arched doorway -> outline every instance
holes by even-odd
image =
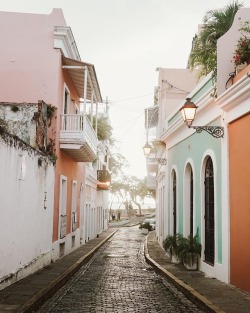
[[[184,183],[183,200],[184,220],[184,236],[193,235],[193,220],[194,216],[193,212],[194,210],[193,206],[194,201],[193,200],[194,196],[193,179],[193,172],[192,167],[190,163],[187,163],[185,170],[184,177]]]
[[[214,233],[214,227],[215,223],[214,218],[214,176],[213,163],[211,157],[209,157],[206,162],[205,171],[205,211],[204,217],[205,221],[205,249],[204,253],[205,257],[205,262],[210,263],[208,264],[214,265],[215,246]]]
[[[176,235],[177,231],[177,200],[176,187],[177,189],[176,182],[176,173],[177,172],[173,171],[173,196],[172,194],[173,198],[173,235]]]
[[[189,201],[190,209],[190,235],[193,235],[193,172],[191,166],[190,169],[190,179],[189,183],[190,189],[190,199],[189,197],[190,203]]]

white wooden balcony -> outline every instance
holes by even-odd
[[[92,162],[96,159],[97,155],[97,151],[98,139],[96,134],[89,120],[86,115],[78,114],[65,114],[61,116],[60,144],[60,148],[78,162]]]
[[[155,190],[156,188],[156,175],[154,175],[149,173],[148,172],[147,177],[146,187],[151,190]]]
[[[150,154],[148,158],[146,160],[146,168],[148,173],[156,173],[158,170],[158,165],[159,165],[156,159],[156,155],[154,154]]]

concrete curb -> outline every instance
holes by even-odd
[[[139,225],[140,223],[139,222],[134,224],[128,225],[125,224],[123,227],[133,227]]]
[[[118,222],[120,221],[114,222],[112,222],[107,225],[112,228],[112,227],[116,227],[125,225],[130,222],[128,221],[130,220],[123,220],[125,221],[122,221]]]
[[[148,252],[147,241],[148,235],[145,242],[144,251],[144,253],[146,261],[152,266],[154,267],[157,272],[163,276],[184,294],[186,295],[188,299],[198,306],[200,308],[206,312],[211,313],[226,313],[222,309],[215,305],[193,288],[186,284],[161,266],[151,258],[150,257]]]
[[[74,264],[69,268],[62,273],[59,277],[54,280],[44,288],[42,289],[23,305],[14,312],[16,313],[33,313],[46,301],[54,295],[56,291],[62,287],[80,268],[81,266],[91,259],[95,252],[100,249],[100,247],[104,245],[118,230],[117,228],[116,230],[107,237],[102,241],[94,248],[92,250],[82,257]]]

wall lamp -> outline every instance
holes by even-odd
[[[224,135],[224,127],[218,126],[192,126],[192,124],[194,120],[196,112],[197,107],[198,108],[193,102],[192,103],[190,98],[186,98],[186,100],[185,104],[181,107],[180,111],[181,111],[184,122],[186,123],[189,128],[191,128],[195,129],[197,133],[201,133],[203,130],[210,134],[211,135],[216,138],[222,138]]]
[[[147,158],[148,158],[154,148],[147,142],[146,143],[143,147],[144,156]],[[165,158],[152,158],[152,159],[158,161],[156,162],[162,165],[165,165],[167,163],[167,159]]]

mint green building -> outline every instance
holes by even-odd
[[[228,175],[227,170],[227,130],[224,124],[222,111],[211,96],[213,88],[211,74],[197,84],[195,72],[191,72],[187,69],[166,69],[160,68],[158,83],[158,124],[156,128],[156,135],[155,142],[165,143],[163,147],[154,149],[155,159],[158,163],[158,167],[148,167],[148,172],[155,171],[156,179],[157,209],[157,235],[160,245],[168,235],[180,233],[186,237],[191,234],[195,235],[197,231],[202,248],[201,257],[199,261],[199,269],[208,275],[219,279],[228,283],[228,261],[229,257],[228,238],[228,228],[229,222],[228,205],[226,200]],[[207,131],[196,132],[194,128],[188,128],[184,122],[180,110],[185,103],[187,96],[198,107],[193,125],[202,126],[219,126],[221,131],[226,133],[222,138],[216,138]],[[159,162],[159,160],[166,160],[166,162]]]

